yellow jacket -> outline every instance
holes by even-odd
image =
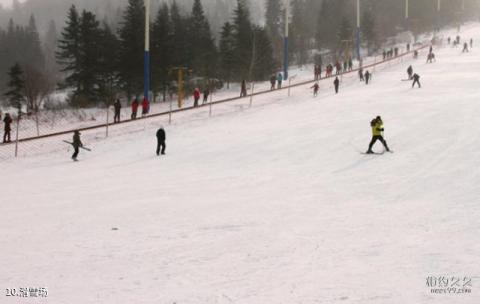
[[[380,136],[382,135],[383,127],[383,122],[379,121],[376,121],[372,126],[372,132],[373,136]]]

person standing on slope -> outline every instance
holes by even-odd
[[[276,76],[277,75],[273,74],[272,75],[270,78],[271,89],[270,89],[271,91],[275,90],[276,80]]]
[[[366,153],[368,154],[372,154],[374,153],[372,150],[373,147],[376,142],[376,141],[380,140],[384,147],[387,152],[391,152],[385,140],[382,135],[383,130],[384,132],[383,122],[380,116],[377,116],[376,118],[372,120],[370,124],[372,129],[372,139],[369,145],[369,147]]]
[[[365,81],[366,85],[368,85],[371,78],[371,73],[367,70],[365,73]]]
[[[319,89],[319,85],[318,82],[314,84],[311,88],[313,89],[313,94],[315,98],[318,94]]]
[[[338,95],[339,87],[340,82],[338,77],[336,77],[333,83],[334,83],[335,91],[336,95],[337,93]]]
[[[4,119],[3,118],[4,126],[4,130],[3,143],[7,143],[11,142],[11,125],[13,121],[9,113],[6,113]]]
[[[246,97],[247,95],[247,89],[246,80],[242,80],[241,87],[241,92],[240,97]]]
[[[82,147],[83,147],[83,143],[81,141],[80,136],[81,134],[78,130],[74,132],[72,146],[73,144],[74,150],[74,154],[72,155],[72,159],[77,162],[77,158],[79,153],[79,148]]]
[[[132,103],[131,105],[131,109],[132,113],[131,114],[131,119],[133,120],[137,118],[137,114],[139,105],[138,99],[136,97],[135,99]]]
[[[282,87],[283,76],[282,73],[278,73],[277,78],[277,88],[279,89],[283,88]]]
[[[114,123],[118,123],[120,122],[121,108],[122,107],[119,99],[118,98],[114,104]]]
[[[194,107],[197,107],[198,105],[198,104],[200,97],[201,94],[199,88],[195,88],[194,93],[193,91],[194,103]]]
[[[407,70],[408,78],[410,80],[412,79],[413,73],[413,69],[411,65],[410,65]]]
[[[420,77],[419,75],[415,73],[415,75],[414,73],[412,80],[413,78],[412,88],[416,85],[414,84],[418,84],[418,88],[421,88],[420,80],[419,82]]]
[[[166,143],[165,144],[166,138],[166,134],[164,129],[162,125],[157,132],[156,134],[157,140],[157,148],[156,153],[158,157],[160,154],[165,155]]]

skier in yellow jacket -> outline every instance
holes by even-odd
[[[390,153],[390,150],[387,144],[387,143],[383,137],[382,132],[384,131],[383,122],[380,116],[378,116],[373,120],[371,121],[372,133],[372,139],[369,145],[368,151],[365,153],[369,154],[373,154],[372,148],[373,146],[376,142],[378,139],[384,146],[386,151]]]

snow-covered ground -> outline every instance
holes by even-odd
[[[107,141],[95,141],[93,153],[81,152],[80,162],[72,163],[66,151],[1,162],[0,283],[1,288],[48,287],[48,298],[37,299],[0,296],[0,303],[169,303],[379,303],[480,303],[480,209],[479,104],[480,52],[476,47],[469,54],[447,47],[436,51],[437,63],[426,65],[423,54],[418,61],[407,61],[376,72],[371,85],[346,80],[338,95],[334,95],[330,83],[321,83],[321,94],[314,99],[308,86],[293,89],[290,98],[283,92],[256,98],[252,107],[248,108],[248,100],[217,108],[210,119],[207,109],[178,115],[170,127],[165,118],[139,124],[137,132],[118,134]],[[429,276],[472,278],[471,294],[432,294],[426,283]],[[386,138],[395,154],[363,155],[370,139],[370,120],[378,114],[384,118]],[[155,157],[155,128],[165,124],[167,132],[167,157]],[[421,75],[422,89],[410,89],[411,82],[402,82],[408,65],[412,63],[415,71]],[[463,30],[462,37],[480,41],[479,25]]]

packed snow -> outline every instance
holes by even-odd
[[[330,82],[320,82],[320,95],[314,99],[310,86],[293,88],[290,97],[283,91],[255,98],[251,108],[247,99],[214,110],[210,118],[208,108],[176,116],[171,126],[166,116],[149,122],[139,122],[137,131],[118,134],[107,141],[90,141],[87,133],[84,138],[85,144],[93,144],[91,153],[80,151],[80,162],[71,162],[67,148],[52,153],[2,162],[0,230],[0,284],[1,288],[48,287],[48,297],[38,299],[1,296],[0,303],[178,303],[353,303],[357,304],[414,303],[480,303],[479,185],[480,115],[480,54],[480,45],[467,54],[449,46],[434,49],[438,62],[426,65],[426,54],[374,72],[372,82],[368,86],[354,79],[345,79],[336,96]],[[433,276],[472,278],[471,294],[434,294],[426,283]],[[380,114],[385,122],[385,138],[394,152],[381,155],[364,155],[371,137],[370,120]],[[167,155],[157,158],[155,132],[161,124],[167,130]],[[421,77],[422,89],[411,89],[411,82],[403,82],[409,64]],[[470,25],[460,33],[463,39],[480,40],[480,25]],[[383,152],[378,143],[374,150]]]

